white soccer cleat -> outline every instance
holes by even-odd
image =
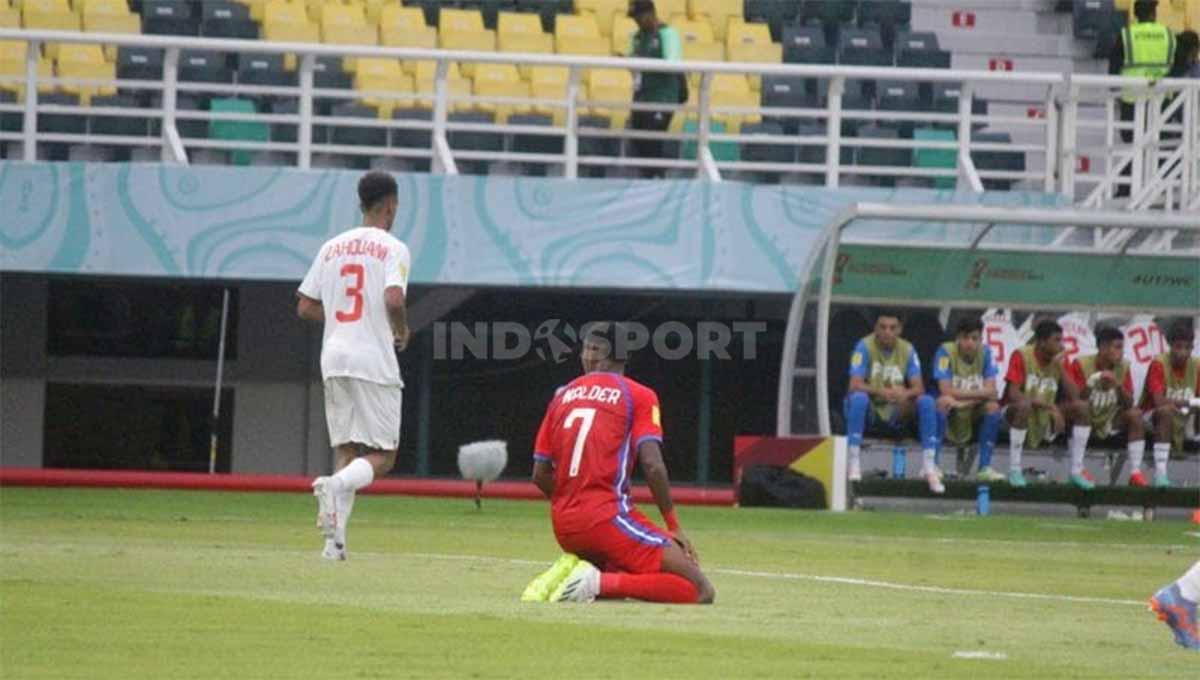
[[[324,548],[321,555],[323,559],[333,561],[347,561],[347,554],[344,544],[339,544],[331,540],[326,540]]]
[[[940,471],[933,469],[925,471],[925,476],[930,492],[936,495],[941,495],[945,493],[945,487],[942,481]]]
[[[337,515],[335,499],[332,488],[333,479],[325,475],[316,478],[312,484],[313,494],[318,503],[317,526],[326,539],[332,540],[335,535],[337,524]]]
[[[594,601],[599,594],[600,584],[600,571],[589,562],[581,560],[550,595],[549,602],[575,602],[586,603]]]
[[[861,465],[860,461],[851,461],[848,466],[848,479],[852,482],[858,482],[862,480]]]

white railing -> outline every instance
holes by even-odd
[[[360,158],[429,161],[433,172],[456,173],[463,162],[515,162],[551,166],[570,179],[578,176],[581,166],[671,170],[713,180],[750,173],[780,176],[807,175],[829,188],[858,179],[916,182],[945,179],[976,192],[995,182],[1084,198],[1084,205],[1101,206],[1123,184],[1130,187],[1130,208],[1198,209],[1200,82],[1163,80],[1149,88],[1144,81],[1103,76],[815,65],[692,62],[291,43],[163,36],[139,36],[0,29],[0,40],[21,40],[29,45],[24,76],[0,76],[0,87],[18,85],[27,93],[22,102],[0,104],[0,115],[21,114],[20,131],[0,131],[0,142],[18,146],[21,159],[34,160],[46,144],[157,148],[163,161],[185,163],[200,149],[252,151],[294,155],[296,166],[309,168],[319,154]],[[363,91],[314,87],[314,70],[317,57],[380,57],[437,62],[433,93],[370,92],[371,98],[391,101],[402,107],[432,102],[431,120],[388,120],[318,114],[316,101],[361,101]],[[75,80],[40,77],[37,71],[40,47],[48,43],[85,43],[163,49],[163,74],[160,80]],[[562,99],[486,97],[452,94],[446,76],[453,62],[560,66],[568,68],[568,86]],[[698,76],[696,105],[670,106],[586,99],[582,82],[585,71],[596,68],[676,72]],[[296,87],[181,81],[179,77],[179,54],[191,49],[233,54],[297,55]],[[713,97],[713,75],[724,73],[803,78],[828,91],[820,108],[719,105]],[[847,85],[859,80],[914,83],[925,88],[943,84],[958,90],[958,104],[954,111],[848,109]],[[39,101],[38,86],[105,85],[124,91],[160,94],[161,106],[143,109],[48,104]],[[607,111],[670,110],[695,119],[695,131],[658,133],[582,126],[581,115],[592,109]],[[151,119],[159,122],[161,131],[156,137],[38,131],[40,115]],[[248,121],[295,128],[294,141],[256,141],[180,136],[180,122]],[[295,113],[231,113],[179,109],[179,95],[286,97],[298,102]],[[452,120],[451,110],[501,103],[561,113],[563,124],[550,126],[481,123]],[[581,153],[580,140],[646,138],[696,146],[695,159]],[[418,130],[430,134],[428,147],[337,144],[314,139],[315,128],[366,128],[381,131]],[[455,132],[541,136],[562,141],[562,151],[533,153],[454,148]],[[778,121],[806,121],[796,134],[733,134],[714,128],[714,118],[742,114]],[[883,127],[934,126],[954,132],[954,140],[852,137],[843,129],[876,122]],[[1140,86],[1149,97],[1139,104],[1134,124],[1122,124],[1116,116],[1118,89]],[[978,87],[989,87],[991,103],[1005,102],[1027,107],[1027,116],[975,112]],[[722,157],[722,144],[748,149],[786,149],[787,161]],[[915,168],[909,160],[917,150],[952,152],[954,162]],[[981,154],[1006,154],[1016,168],[976,167]],[[1011,141],[980,140],[981,129],[1010,133]],[[888,164],[868,164],[870,150],[896,152],[881,159]],[[1131,145],[1117,142],[1121,129],[1135,130]],[[1167,97],[1173,97],[1169,112],[1159,113]],[[1092,158],[1090,167],[1078,167],[1080,157]],[[1011,88],[1012,98],[994,95]]]

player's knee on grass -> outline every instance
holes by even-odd
[[[674,543],[664,548],[661,570],[681,576],[687,579],[697,587],[697,604],[711,604],[715,598],[715,590],[696,562],[690,558],[678,544]]]

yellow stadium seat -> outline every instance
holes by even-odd
[[[454,50],[485,51],[495,51],[496,31],[484,28],[481,13],[477,10],[453,9],[441,9],[438,32],[439,48]],[[473,74],[474,64],[464,63],[460,68],[468,77]]]
[[[734,19],[728,22],[729,32],[726,39],[726,54],[728,61],[748,63],[780,63],[782,59],[782,45],[772,42],[767,24],[747,23]],[[752,89],[757,92],[761,85],[761,76],[754,75],[749,78]]]
[[[1187,23],[1190,30],[1200,32],[1200,0],[1188,0],[1186,7]]]
[[[426,60],[405,62],[404,68],[414,75],[415,89],[417,93],[431,96],[435,90],[436,62]],[[470,95],[472,84],[470,80],[462,76],[460,66],[455,63],[449,63],[447,78],[449,94],[453,96],[461,96]],[[433,100],[429,98],[421,98],[413,105],[425,108],[433,108]],[[470,107],[470,105],[462,102],[450,102],[450,110],[456,110]]]
[[[625,17],[628,11],[629,4],[628,0],[576,0],[575,4],[577,12],[582,15],[593,15],[600,33],[604,37],[611,36],[615,15]]]
[[[385,97],[387,93],[405,94],[414,92],[412,77],[404,73],[398,60],[387,58],[364,58],[356,59],[354,78],[354,86],[357,91],[370,93],[361,98],[362,103],[377,109],[381,118],[390,119],[394,108],[404,108],[410,105],[411,100]]]
[[[6,3],[0,1],[0,27],[7,28],[21,28],[21,18],[19,10],[11,7]]]
[[[64,78],[80,78],[113,80],[116,76],[115,65],[106,60],[100,45],[67,44],[60,46],[57,62],[57,74]],[[78,95],[82,105],[89,105],[92,97],[98,95],[114,95],[117,88],[113,85],[88,85],[64,84],[60,86],[64,91]]]
[[[250,8],[251,18],[259,22],[265,26],[267,10],[268,6],[276,6],[274,13],[278,16],[280,12],[279,6],[284,5],[295,5],[294,10],[286,13],[289,18],[296,17],[291,21],[299,21],[299,17],[303,16],[304,20],[308,21],[307,11],[307,7],[304,0],[239,0],[245,2]]]
[[[12,76],[25,77],[25,52],[21,51],[19,59],[10,59],[3,54],[4,46],[4,41],[0,41],[0,76]],[[39,58],[38,68],[39,82],[38,91],[42,93],[53,92],[57,87],[50,84],[40,84],[46,79],[52,78],[54,74],[53,62],[46,58]],[[20,101],[24,100],[25,87],[23,82],[0,82],[0,90],[14,92]],[[23,41],[20,45],[24,47]]]
[[[657,17],[675,27],[679,21],[687,20],[688,10],[688,4],[687,0],[654,0]]]
[[[320,23],[322,42],[330,44],[351,45],[376,45],[378,41],[378,33],[375,27],[367,25],[364,8],[360,5],[351,5],[335,3],[328,3],[321,7]],[[342,61],[346,70],[353,71],[356,67],[356,57],[347,57]]]
[[[706,43],[702,42],[683,42],[683,59],[686,61],[725,61],[725,47],[719,43],[711,42]]]
[[[554,53],[554,41],[552,36],[544,32],[538,15],[530,13],[501,12],[498,17],[497,32],[497,47],[499,51],[519,53]],[[518,68],[523,78],[529,78],[530,66],[522,63]]]
[[[22,26],[27,29],[36,30],[44,30],[81,31],[80,17],[71,11],[65,0],[26,0],[22,6]],[[47,43],[44,50],[45,56],[52,59],[56,58],[61,45],[54,43]]]
[[[378,23],[380,44],[385,46],[400,47],[415,47],[433,49],[437,48],[437,30],[425,24],[424,13],[418,8],[400,6],[399,4],[389,4],[380,11]]]
[[[302,3],[285,0],[269,0],[263,9],[262,38],[269,41],[284,42],[320,42],[320,30],[316,23],[309,21],[306,8]],[[296,58],[294,54],[286,54],[284,61],[285,69],[294,70],[296,66]]]
[[[749,23],[736,19],[728,22],[727,28],[726,43],[727,49],[735,46],[755,44],[771,44],[771,39],[769,27],[766,23]]]
[[[574,16],[568,15],[558,15],[555,24],[555,51],[560,54],[604,56],[609,55],[611,47],[608,40],[604,39],[600,34],[594,18],[589,15]]]
[[[1117,10],[1127,11],[1132,9],[1133,0],[1115,0],[1114,5]]]
[[[530,98],[530,84],[521,79],[518,71],[513,64],[480,64],[476,66],[473,81],[473,94],[477,97],[499,97]],[[512,113],[526,113],[532,110],[532,105],[512,102],[475,102],[474,107],[482,110],[494,112],[496,122],[505,124]]]
[[[734,17],[739,18],[743,17],[743,0],[689,0],[689,15],[694,21],[704,16],[712,26],[715,38],[719,41],[724,41],[726,35],[728,20]]]
[[[380,22],[383,10],[389,7],[400,7],[398,0],[363,0],[362,5],[364,8],[366,17],[369,24],[376,25]]]
[[[127,0],[75,0],[73,4],[73,8],[75,12],[85,18],[91,15],[128,15],[132,13],[129,7]]]
[[[591,69],[587,75],[587,97],[590,102],[624,103],[631,102],[633,91],[633,75],[626,69]],[[589,114],[608,116],[612,122],[612,127],[619,129],[624,128],[630,112],[628,108],[615,108],[594,103],[587,108]]]
[[[752,89],[748,78],[737,74],[716,74],[713,79],[710,100],[710,105],[714,108],[725,106],[733,106],[745,108],[757,108],[760,103],[759,94]],[[759,114],[743,113],[728,113],[714,112],[714,119],[724,122],[728,133],[737,134],[742,124],[759,122],[761,118]]]
[[[1159,1],[1157,13],[1157,21],[1162,24],[1168,27],[1173,33],[1178,34],[1185,30],[1187,26],[1187,6],[1182,2],[1173,2],[1170,0]]]
[[[141,34],[141,24],[139,16],[131,13],[124,14],[83,14],[83,28],[84,32],[127,34]],[[109,61],[115,61],[117,54],[117,45],[104,45],[105,58]]]
[[[530,79],[530,89],[532,97],[536,99],[562,101],[564,106],[554,106],[547,104],[535,105],[534,112],[552,116],[555,125],[560,126],[564,124],[566,112],[565,103],[569,73],[567,67],[549,66],[535,66],[531,68]]]
[[[614,19],[611,40],[611,50],[614,55],[625,56],[631,52],[632,42],[632,36],[638,31],[638,27],[635,21],[625,16],[619,16]]]
[[[72,12],[72,10],[68,0],[19,0],[12,5],[23,13],[30,11],[45,13]]]
[[[709,43],[715,42],[715,38],[713,32],[711,24],[706,21],[697,21],[687,20],[677,22],[672,25],[679,34],[681,42],[685,44],[690,42]]]

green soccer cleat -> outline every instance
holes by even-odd
[[[1002,481],[1006,478],[990,466],[979,469],[977,476],[977,480],[983,482],[998,482]]]
[[[1080,489],[1086,491],[1090,491],[1095,489],[1095,484],[1091,481],[1081,474],[1072,474],[1069,479],[1070,483]]]
[[[561,580],[549,597],[550,602],[571,602],[588,603],[594,601],[600,592],[601,572],[594,566],[585,560],[578,560],[573,568],[566,577]]]
[[[528,584],[520,598],[522,602],[547,602],[551,593],[575,567],[580,561],[578,557],[572,554],[563,554],[545,571],[540,574]]]
[[[1164,488],[1168,488],[1172,485],[1167,475],[1163,474],[1163,475],[1155,475],[1153,486],[1160,489]]]
[[[1020,470],[1010,470],[1008,477],[1008,482],[1010,486],[1017,488],[1023,488],[1027,486],[1027,482],[1024,476]]]

